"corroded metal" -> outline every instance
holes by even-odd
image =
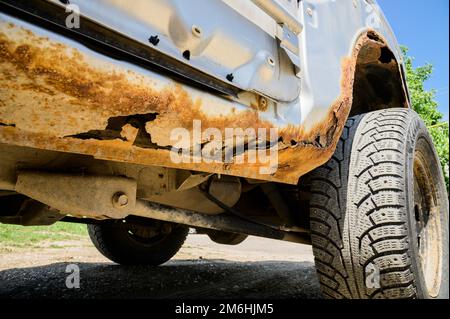
[[[301,176],[327,161],[333,153],[352,105],[354,74],[361,47],[381,44],[366,35],[360,37],[351,55],[342,60],[341,94],[317,122],[292,124],[293,119],[283,123],[277,115],[282,106],[250,93],[241,96],[238,100],[210,95],[197,89],[177,83],[159,74],[99,55],[77,43],[11,18],[0,15],[0,143],[57,151],[89,155],[105,160],[175,168],[237,176],[262,180],[296,184]],[[170,132],[176,128],[183,128],[191,132],[194,120],[200,120],[204,128],[217,128],[224,134],[225,128],[239,128],[244,129],[277,128],[279,132],[278,155],[278,169],[271,175],[262,174],[260,169],[268,163],[209,163],[192,161],[188,163],[174,163],[170,156]],[[121,127],[118,137],[111,133],[107,128],[117,121]],[[122,120],[137,118],[145,123],[142,128]],[[209,140],[201,140],[203,147]]]

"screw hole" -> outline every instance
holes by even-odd
[[[228,81],[233,82],[234,78],[234,75],[231,73],[227,75],[226,78]]]
[[[193,35],[197,37],[201,37],[202,35],[202,29],[199,27],[195,25],[193,26],[192,27],[192,31]]]
[[[266,99],[264,97],[260,97],[259,102],[259,104],[260,108],[264,109],[266,108],[268,103]]]
[[[159,44],[160,40],[158,36],[156,35],[157,36],[152,36],[149,38],[149,42],[155,46],[157,46]]]
[[[183,57],[188,60],[190,60],[191,56],[191,54],[189,50],[187,50],[183,52]]]

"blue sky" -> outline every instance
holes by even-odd
[[[445,119],[448,120],[449,116],[449,0],[432,0],[428,1],[418,0],[379,0],[377,1],[383,10],[395,33],[399,43],[410,48],[409,54],[415,58],[415,65],[419,66],[428,62],[434,65],[434,71],[432,77],[426,84],[426,88],[433,88],[437,89],[437,99],[440,111],[445,114]]]

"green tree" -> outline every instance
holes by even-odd
[[[404,57],[404,61],[406,69],[406,76],[411,99],[412,107],[421,117],[424,121],[428,128],[434,141],[444,172],[447,188],[449,191],[449,123],[444,121],[443,120],[443,114],[438,109],[438,104],[436,101],[436,89],[429,90],[425,89],[424,84],[430,77],[433,71],[433,67],[430,63],[423,66],[415,67],[413,66],[414,58],[408,55],[408,50],[406,47],[402,47]]]

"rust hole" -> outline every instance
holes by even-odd
[[[367,33],[367,37],[371,40],[381,43],[385,43],[384,42],[380,36],[374,32],[370,31]]]
[[[146,131],[145,126],[147,122],[155,121],[157,114],[153,113],[148,114],[141,114],[126,116],[112,117],[108,120],[108,124],[105,130],[94,130],[74,135],[69,137],[85,140],[91,139],[104,140],[113,140],[118,139],[123,141],[127,140],[121,136],[121,131],[124,126],[128,124],[139,130],[133,145],[142,148],[150,148],[154,149],[159,148],[156,144],[152,142],[150,134]]]
[[[395,60],[395,57],[389,48],[385,47],[382,47],[380,51],[380,55],[379,60],[381,63],[387,64]]]
[[[0,121],[0,126],[11,127],[16,127],[16,125],[14,124],[9,124],[1,123]]]

